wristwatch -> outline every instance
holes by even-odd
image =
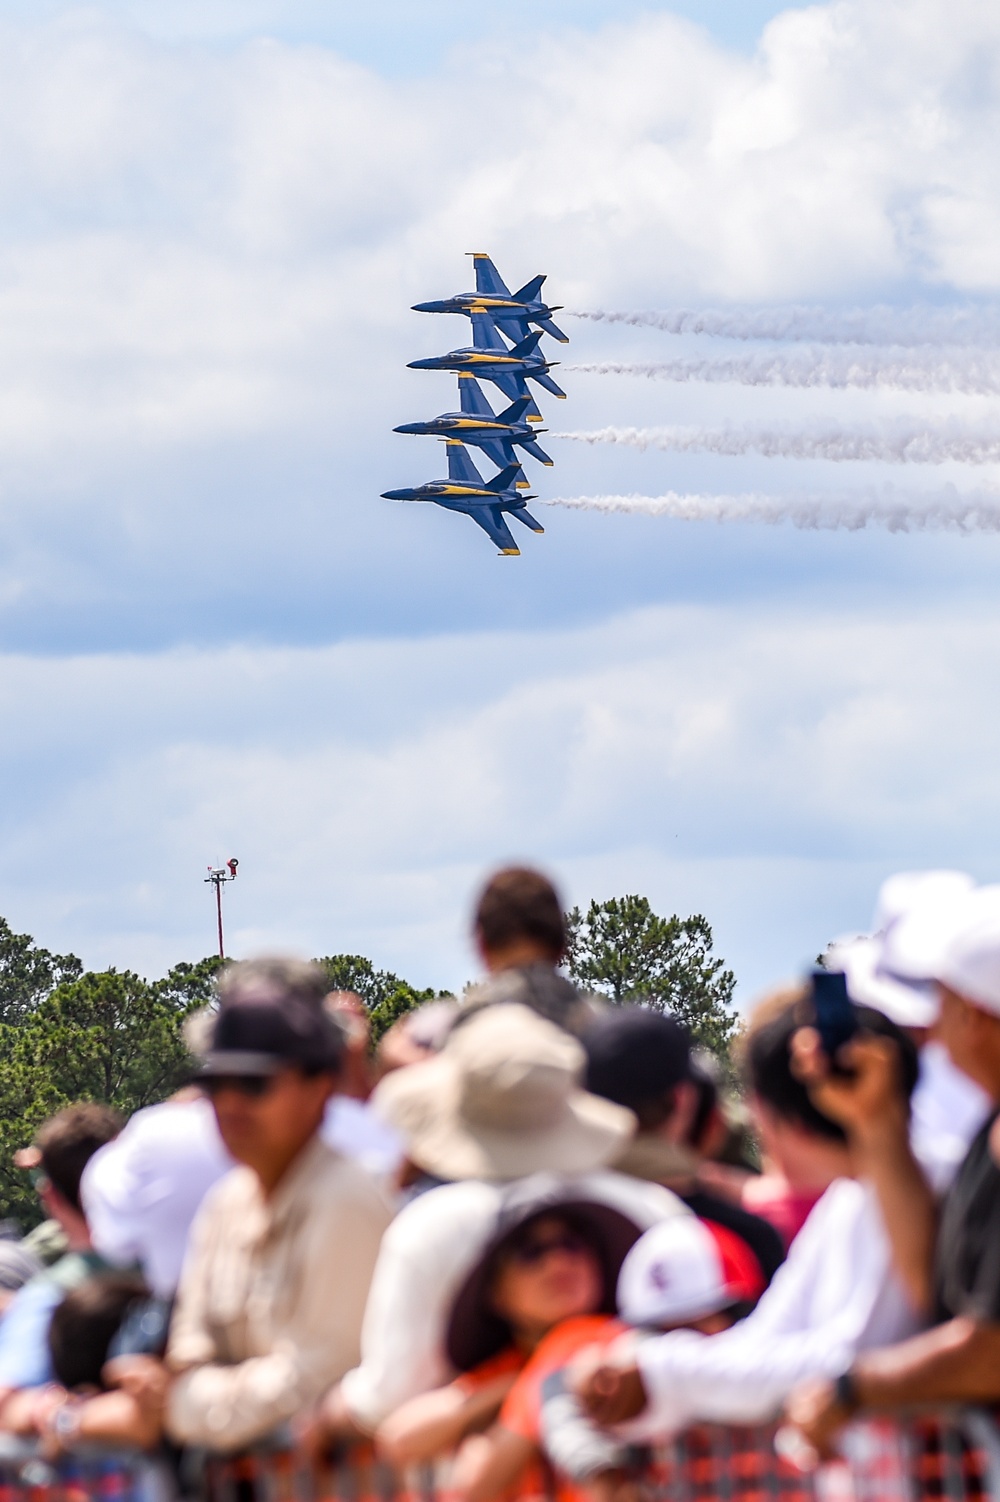
[[[835,1379],[834,1386],[835,1399],[839,1407],[852,1414],[862,1406],[855,1379],[850,1369],[848,1369]]]
[[[71,1448],[79,1437],[81,1418],[80,1404],[72,1399],[68,1398],[52,1413],[47,1426],[49,1431],[63,1449]]]

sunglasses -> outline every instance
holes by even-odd
[[[216,1075],[204,1078],[201,1082],[203,1089],[210,1099],[227,1090],[237,1093],[249,1099],[261,1099],[272,1089],[274,1082],[274,1075]]]
[[[583,1237],[572,1231],[567,1230],[548,1237],[529,1238],[511,1248],[511,1258],[522,1266],[536,1266],[552,1253],[559,1252],[573,1256],[580,1256],[589,1253],[591,1249]]]

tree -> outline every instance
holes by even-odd
[[[77,978],[82,972],[82,962],[74,955],[58,955],[36,946],[32,937],[24,934],[15,934],[6,920],[0,917],[0,1024],[18,1024],[25,1020],[42,999],[59,983]]]
[[[340,954],[317,959],[316,963],[326,971],[331,991],[339,990],[353,992],[360,996],[370,1013],[402,987],[407,987],[407,983],[391,972],[376,970],[371,961],[360,955]]]
[[[182,995],[163,992],[164,983],[150,984],[133,973],[113,970],[87,973],[58,985],[21,1023],[0,1028],[5,1067],[0,1077],[0,1213],[29,1223],[39,1218],[37,1203],[26,1177],[11,1166],[13,1152],[30,1141],[39,1124],[64,1106],[82,1100],[97,1100],[113,1106],[124,1116],[167,1097],[191,1076],[192,1062],[184,1046],[180,1027],[191,1006]]]
[[[420,992],[405,983],[401,983],[392,994],[383,999],[369,1014],[371,1045],[376,1045],[384,1033],[403,1016],[427,1002],[435,999],[435,991],[431,988]]]
[[[608,996],[616,1004],[634,1002],[674,1014],[689,1027],[696,1041],[728,1063],[728,1047],[737,1023],[731,1000],[736,978],[712,952],[713,936],[709,923],[702,915],[661,917],[654,913],[647,898],[631,895],[601,903],[591,902],[584,918],[576,907],[566,916],[569,936],[567,967],[574,982]]]

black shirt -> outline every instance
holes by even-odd
[[[1000,1111],[993,1114],[973,1141],[944,1202],[936,1249],[936,1287],[939,1318],[945,1319],[963,1315],[984,1322],[1000,1323],[1000,1170],[989,1152],[989,1134]]]

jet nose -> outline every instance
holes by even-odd
[[[381,493],[381,498],[397,500],[407,500],[412,492],[406,489],[399,489]]]
[[[408,423],[394,427],[393,431],[397,433],[410,434],[420,434],[423,425],[419,423]]]
[[[436,312],[441,310],[441,304],[437,301],[432,301],[411,305],[411,310],[416,311]]]

